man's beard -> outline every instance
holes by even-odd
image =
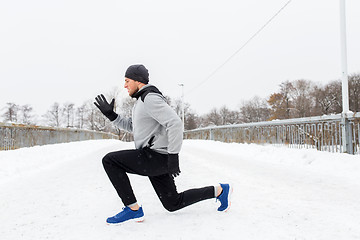
[[[136,91],[131,94],[130,97],[135,98],[136,97],[136,93],[140,92],[139,91],[139,88],[137,88]]]

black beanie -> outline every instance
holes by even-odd
[[[125,77],[136,81],[141,82],[145,84],[148,84],[149,80],[149,75],[148,71],[145,67],[145,66],[141,64],[136,64],[138,65],[132,65],[129,67],[128,68],[125,74]]]

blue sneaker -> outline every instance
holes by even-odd
[[[218,211],[227,211],[230,207],[231,203],[230,199],[233,189],[231,185],[229,184],[220,184],[223,190],[221,194],[215,199],[218,200],[221,202],[221,206],[218,209]]]
[[[144,213],[142,207],[138,208],[140,209],[136,211],[131,210],[129,207],[124,207],[123,210],[114,216],[112,217],[110,217],[106,220],[107,224],[117,224],[130,220],[138,222],[142,222],[144,219]]]

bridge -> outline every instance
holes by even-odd
[[[133,223],[113,227],[105,225],[105,219],[121,210],[122,204],[103,170],[101,159],[107,152],[133,148],[133,143],[110,140],[92,140],[32,147],[0,152],[0,211],[0,235],[2,239],[132,239],[234,239],[327,239],[360,239],[359,201],[360,197],[360,163],[358,155],[323,152],[312,149],[295,149],[282,146],[230,143],[200,140],[185,140],[180,156],[181,175],[176,180],[178,191],[226,182],[234,183],[234,190],[231,209],[226,213],[216,211],[219,204],[215,199],[202,202],[173,213],[168,212],[162,207],[147,177],[129,175],[139,203],[144,207],[145,221],[139,224]]]

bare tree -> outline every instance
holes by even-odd
[[[51,126],[56,127],[60,127],[61,125],[61,109],[59,103],[55,102],[50,108],[45,115],[42,116],[46,119],[48,125]]]
[[[122,102],[121,106],[120,115],[121,113],[123,117],[131,117],[132,115],[132,110],[134,105],[136,101],[135,99],[131,98],[125,98]]]
[[[94,105],[92,101],[88,101],[87,106],[87,113],[85,118],[86,120],[86,125],[88,129],[93,130],[97,130],[95,121],[97,117],[95,116],[99,113],[99,109]]]
[[[19,106],[17,104],[13,103],[7,103],[5,109],[5,113],[1,116],[3,116],[5,122],[17,122],[18,120],[18,116]]]
[[[312,96],[311,92],[313,88],[313,85],[311,81],[307,80],[299,79],[301,80],[296,80],[292,83],[292,87],[289,92],[290,95],[292,100],[293,108],[290,108],[291,113],[292,111],[291,117],[307,117],[311,116],[311,115],[314,105],[315,102]]]
[[[24,124],[31,125],[31,124],[35,124],[34,117],[33,113],[32,115],[33,109],[29,104],[27,104],[20,107],[21,117],[20,115],[21,120],[20,122]]]
[[[172,105],[171,105],[174,110],[179,117],[182,117],[182,103],[181,99],[177,98],[179,99],[175,99],[175,101],[171,100],[170,97],[168,97],[169,101]],[[185,111],[185,105],[184,107],[184,113]]]
[[[329,112],[329,110],[332,104],[332,100],[333,100],[330,95],[328,95],[325,87],[319,86],[314,86],[314,88],[312,92],[312,94],[315,100],[314,111],[315,115],[319,115],[328,114]]]
[[[204,122],[205,126],[217,125],[221,125],[222,121],[221,115],[220,114],[218,109],[214,108],[210,111],[211,112],[204,117]]]
[[[291,92],[292,92],[294,88],[292,83],[288,80],[280,84],[280,92],[282,96],[282,103],[281,105],[282,107],[285,111],[285,118],[287,119],[291,118],[290,111],[291,107],[292,109]]]
[[[221,120],[221,125],[226,125],[230,123],[231,113],[231,112],[225,105],[223,106],[219,109],[219,112]]]
[[[196,129],[199,125],[199,118],[196,113],[191,112],[193,111],[188,111],[185,115],[185,123],[184,130],[189,130]]]
[[[170,106],[172,106],[172,100],[170,96],[164,96],[166,103]]]
[[[74,104],[72,103],[65,103],[63,108],[62,111],[64,115],[66,122],[66,127],[73,127],[74,125]]]
[[[243,102],[243,103],[240,109],[242,121],[247,123],[252,122],[256,122],[265,121],[269,120],[270,116],[270,110],[268,105],[265,99],[261,99],[260,97],[256,96],[255,97],[248,101]]]
[[[85,121],[86,115],[88,111],[87,103],[83,103],[80,107],[77,107],[76,114],[77,123],[76,126],[81,129],[83,129],[85,125]]]
[[[331,109],[330,107],[329,113],[341,113],[342,111],[342,84],[340,80],[334,80],[336,81],[332,81],[328,84],[326,86],[328,93],[328,94],[332,100]]]
[[[113,100],[111,99],[115,99],[114,111],[117,112],[118,108],[122,105],[119,103],[123,102],[119,99],[121,99],[121,96],[119,87],[113,87],[106,95],[105,93],[106,99],[107,99],[109,103]]]
[[[221,125],[226,125],[231,124],[240,123],[240,114],[238,111],[234,111],[229,109],[224,105],[219,109],[219,113],[221,117],[222,122]]]
[[[354,112],[359,112],[360,110],[360,74],[353,74],[349,76],[349,98],[350,110],[352,110]]]
[[[341,97],[341,92],[340,94],[341,89],[340,82],[334,82],[331,83],[324,86],[319,85],[315,85],[313,89],[311,94],[315,102],[314,106],[313,107],[313,115],[325,115],[333,113],[338,113],[336,109],[342,105],[338,106],[336,105],[340,104],[339,100]]]
[[[179,98],[174,101],[171,100],[170,97],[168,97],[167,100],[173,104],[171,106],[178,116],[182,119],[182,100],[180,99]],[[192,115],[190,107],[190,104],[186,102],[184,102],[184,113],[185,129],[187,129],[187,125],[188,119],[186,118],[191,116],[193,117],[196,115]]]
[[[270,120],[275,119],[285,119],[297,117],[308,117],[314,115],[315,112],[316,100],[314,96],[314,85],[311,81],[307,80],[300,79],[292,82],[286,81],[280,84],[280,92],[272,94],[267,101],[271,108],[271,113]]]
[[[111,123],[110,122],[101,112],[94,104],[93,101],[88,101],[87,106],[88,106],[87,110],[88,109],[87,113],[86,120],[88,127],[90,130],[101,131],[106,131],[111,127]]]

